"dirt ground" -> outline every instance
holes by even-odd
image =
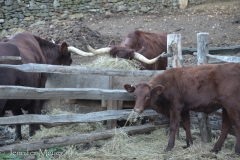
[[[228,46],[240,44],[240,10],[239,12],[240,4],[239,0],[234,2],[208,3],[202,5],[194,6],[188,8],[184,10],[180,10],[174,11],[169,9],[162,10],[160,14],[154,14],[132,15],[111,16],[108,18],[101,18],[97,19],[91,18],[84,21],[86,25],[93,30],[98,30],[101,34],[111,36],[124,38],[128,32],[138,29],[148,31],[164,31],[169,33],[180,34],[182,35],[182,47],[191,47],[196,48],[197,44],[196,34],[200,32],[209,32],[210,46]]]
[[[69,21],[60,21],[56,20],[51,22],[47,22],[46,25],[41,25],[32,27],[25,29],[44,38],[47,37],[54,40],[58,43],[65,41],[70,45],[72,45],[82,50],[87,51],[85,43],[83,40],[82,36],[85,36],[89,43],[95,48],[107,47],[111,39],[115,39],[118,45],[126,36],[128,32],[138,29],[148,31],[163,31],[175,34],[181,34],[182,38],[182,47],[188,47],[197,48],[197,33],[202,32],[209,32],[209,46],[212,47],[229,46],[240,45],[240,1],[237,0],[229,2],[223,2],[207,3],[189,7],[183,10],[174,10],[166,8],[160,11],[160,13],[151,14],[131,15],[117,14],[106,17],[94,17]],[[78,65],[90,62],[97,57],[81,57],[73,54],[73,65]],[[188,62],[193,63],[194,58],[190,56],[183,58],[187,65]]]

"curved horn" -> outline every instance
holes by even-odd
[[[69,52],[74,52],[72,53],[78,54],[82,56],[94,56],[95,54],[89,52],[85,52],[78,49],[72,46],[69,46],[68,49]]]
[[[143,62],[147,64],[152,64],[156,62],[161,56],[162,58],[162,54],[157,57],[156,57],[152,59],[148,59],[142,55],[136,52],[134,52],[134,59],[136,59]]]
[[[110,47],[102,48],[95,50],[91,47],[83,35],[83,38],[87,45],[87,47],[90,52],[94,54],[109,54],[111,49]]]

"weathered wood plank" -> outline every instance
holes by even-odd
[[[21,57],[17,56],[0,56],[0,62],[3,61],[16,61],[21,60]]]
[[[50,139],[41,140],[41,141],[32,142],[17,144],[10,145],[2,147],[0,147],[0,153],[7,152],[11,152],[13,153],[19,151],[26,151],[30,152],[31,151],[35,151],[41,149],[46,149],[58,146],[63,146],[76,144],[90,142],[98,140],[108,139],[112,137],[117,133],[121,132],[122,131],[127,133],[130,135],[139,134],[153,131],[160,128],[164,128],[168,126],[169,125],[154,126],[156,125],[146,124],[148,125],[135,126],[120,128],[115,129],[89,133],[85,134],[73,135],[61,137]]]
[[[223,62],[228,62],[239,63],[240,61],[240,57],[232,56],[223,56],[213,55],[207,54],[206,56],[208,57],[217,59]]]
[[[49,115],[38,115],[34,114],[34,115],[30,114],[15,116],[5,117],[1,117],[0,125],[22,124],[40,124],[47,125],[47,127],[76,123],[80,123],[97,122],[108,120],[126,120],[132,111],[131,109],[126,109],[128,110],[110,110],[95,112],[93,112],[85,114],[69,114]],[[158,115],[158,113],[152,110],[145,110],[142,116],[153,116]]]
[[[167,51],[168,53],[172,53],[173,57],[172,55],[172,67],[174,68],[181,67],[182,65],[182,51],[181,38],[181,34],[168,34],[167,37]]]
[[[198,65],[206,64],[208,60],[209,59],[205,56],[209,54],[209,50],[208,46],[209,40],[208,35],[209,37],[209,33],[198,33],[197,36],[197,53]],[[210,125],[210,119],[207,114],[203,113],[198,113],[199,126],[200,130],[201,140],[206,143],[211,141],[212,134]]]
[[[135,71],[124,70],[114,69],[107,69],[91,68],[76,66],[62,66],[54,65],[40,64],[36,64],[30,63],[28,64],[18,65],[0,64],[0,68],[8,68],[15,69],[20,71],[29,72],[36,72],[49,73],[68,74],[81,74],[96,75],[100,75],[119,76],[149,76],[151,77],[159,73],[160,73],[164,72],[160,70],[156,71],[145,70]]]
[[[220,47],[209,47],[209,54],[235,54],[240,53],[240,45],[235,45],[237,46]],[[188,54],[192,54],[197,51],[197,48],[186,48],[188,47],[182,49],[182,54],[184,55]]]
[[[0,99],[57,99],[61,98],[72,99],[85,99],[102,100],[100,99],[107,100],[130,100],[131,102],[135,98],[124,90],[115,90],[107,89],[87,88],[35,88],[31,87],[15,86],[0,86]]]
[[[168,34],[167,37],[167,51],[168,53],[172,53],[172,67],[174,68],[178,68],[182,67],[182,60],[183,62],[182,53],[182,49],[181,38],[181,34]],[[179,125],[178,123],[177,132],[177,139],[180,139],[179,129]]]

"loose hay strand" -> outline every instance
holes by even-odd
[[[102,56],[98,56],[92,63],[86,64],[81,65],[83,66],[93,68],[107,68],[114,69],[131,70],[140,70],[141,66],[142,66],[140,62],[136,60],[131,60],[120,58],[113,58],[108,55],[100,55]]]
[[[210,143],[202,143],[199,134],[199,128],[192,128],[191,130],[194,141],[193,145],[186,149],[181,148],[187,144],[185,138],[186,134],[184,130],[180,127],[180,138],[178,141],[176,138],[175,146],[172,151],[168,152],[163,152],[168,143],[169,137],[166,133],[166,129],[159,129],[147,134],[136,135],[130,136],[122,130],[116,131],[114,136],[111,139],[92,142],[90,144],[90,149],[85,149],[82,144],[65,147],[65,150],[63,154],[55,159],[62,160],[67,160],[74,159],[78,160],[91,159],[119,159],[154,160],[164,159],[169,160],[176,160],[180,159],[193,160],[197,159],[201,160],[216,159],[229,159],[236,160],[240,158],[234,152],[235,137],[229,135],[221,151],[217,154],[210,152],[218,138],[217,137]],[[55,127],[48,129],[43,129],[49,131],[40,131],[44,136],[39,135],[38,131],[34,137],[40,137],[37,139],[43,139],[47,137],[63,136],[59,134],[57,136],[55,132],[59,132],[70,135],[77,134],[84,132],[90,132],[94,130],[103,129],[101,124],[93,125],[96,127],[88,127],[94,124],[76,124],[72,125]],[[70,114],[70,113],[57,110],[53,110],[52,114]],[[132,111],[128,118],[129,119],[133,118],[134,113]],[[220,132],[213,130],[214,134],[218,136]],[[55,129],[53,128],[57,128],[55,131],[50,129]],[[36,141],[36,138],[31,139]],[[79,130],[75,128],[81,128]],[[232,141],[234,143],[232,146]]]
[[[104,130],[105,128],[105,127],[102,122],[98,122],[94,123],[80,123],[63,125],[50,128],[47,128],[41,127],[41,130],[37,132],[36,133],[32,138],[32,141],[34,141],[49,138],[59,137],[69,135],[76,135],[82,133],[87,133],[93,131],[100,130]],[[70,112],[64,111],[62,111],[58,109],[53,109],[53,110],[50,114],[54,115],[57,114],[75,114]]]

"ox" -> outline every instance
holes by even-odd
[[[110,54],[110,56],[115,57],[123,58],[133,60],[131,59],[136,59],[140,61],[143,67],[143,69],[152,70],[165,70],[167,66],[168,60],[167,62],[167,57],[163,57],[160,55],[164,52],[167,52],[167,33],[161,32],[150,32],[138,30],[136,30],[129,33],[128,33],[127,37],[123,40],[119,46],[115,44],[115,40],[111,40],[109,47],[96,50],[94,50],[87,42],[87,47],[89,51],[95,54]]]
[[[176,129],[181,118],[183,127],[186,132],[186,142],[188,147],[193,143],[190,128],[190,118],[189,111],[203,112],[207,114],[211,113],[219,109],[222,109],[222,128],[220,137],[211,151],[217,153],[221,148],[231,127],[234,126],[236,137],[235,153],[240,154],[240,107],[239,103],[240,95],[240,64],[234,63],[228,63],[224,64],[210,64],[198,66],[178,68],[174,68],[167,70],[156,76],[148,82],[139,83],[135,86],[127,84],[123,85],[127,92],[135,94],[135,101],[134,112],[141,113],[146,109],[152,109],[164,115],[170,119],[170,137],[166,151],[172,150],[174,146]]]
[[[16,65],[30,63],[48,64],[59,65],[70,65],[72,62],[70,51],[84,56],[90,56],[94,54],[90,53],[87,53],[79,50],[73,47],[69,47],[65,41],[60,45],[55,44],[41,38],[30,33],[26,32],[16,34],[3,42],[0,43],[0,56],[20,56],[22,61],[1,61],[0,64],[11,64]],[[47,78],[47,73],[27,73],[11,69],[0,68],[0,85],[14,85],[34,87],[40,88],[44,88]],[[29,114],[40,114],[41,112],[42,100],[31,100],[15,99],[11,100],[5,99],[0,99],[0,113],[2,117],[6,110],[11,110],[14,115],[19,115],[23,114],[21,109],[27,110]],[[21,130],[21,125],[16,125],[15,134],[15,140],[22,139]],[[37,125],[31,124],[29,127],[29,135],[32,136],[40,127]]]

